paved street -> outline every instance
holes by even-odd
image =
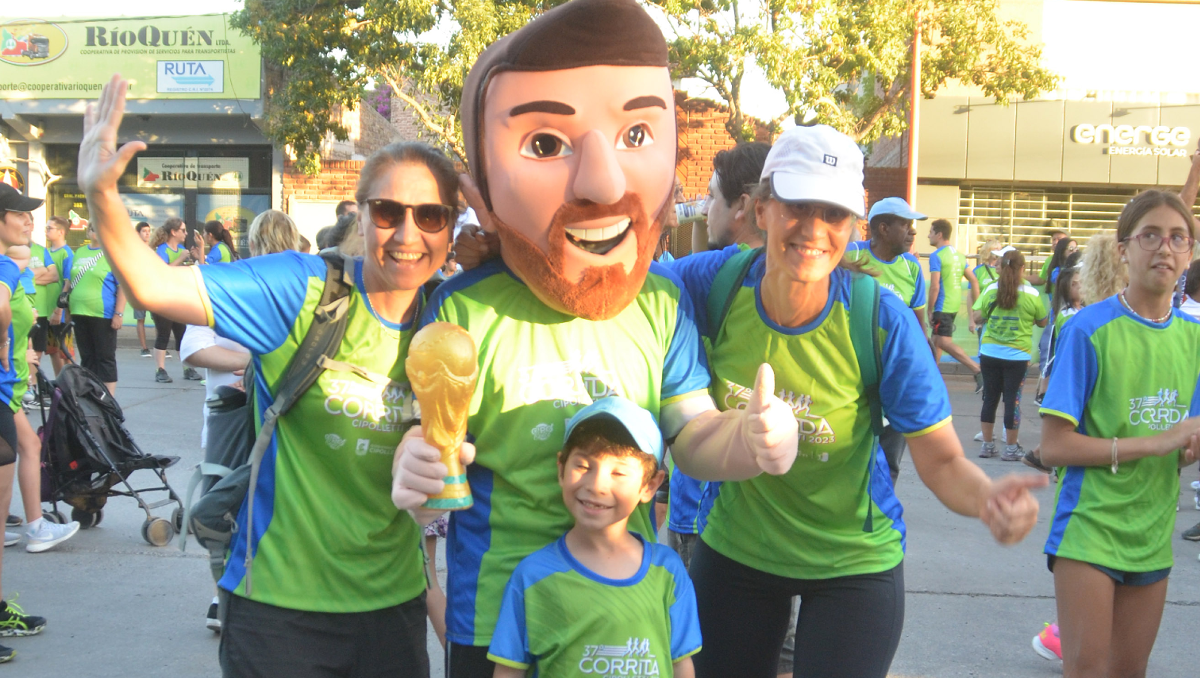
[[[193,543],[185,554],[174,546],[154,548],[140,538],[143,514],[129,498],[111,499],[102,524],[45,554],[29,554],[17,546],[4,552],[4,595],[18,597],[25,610],[51,620],[42,636],[5,640],[19,652],[13,664],[0,670],[28,676],[67,677],[217,676],[217,638],[204,628],[204,616],[213,592],[205,553]],[[897,677],[1034,677],[1062,675],[1060,666],[1037,657],[1030,648],[1030,638],[1055,616],[1052,580],[1041,551],[1048,527],[1054,487],[1041,491],[1042,510],[1038,526],[1025,542],[1009,549],[996,546],[980,523],[949,514],[922,485],[907,460],[898,487],[910,533],[905,570],[908,593],[905,632],[892,670]],[[182,380],[178,360],[167,361],[174,385],[153,382],[153,361],[121,348],[118,398],[126,410],[130,430],[145,451],[183,457],[167,474],[177,493],[185,491],[190,469],[201,457],[198,442],[203,386]],[[1176,560],[1163,622],[1148,673],[1154,676],[1195,675],[1195,633],[1200,620],[1200,545],[1175,539]],[[948,376],[957,429],[972,460],[979,447],[970,438],[978,429],[978,400],[967,377]],[[1030,382],[1026,390],[1021,442],[1031,447],[1041,434]],[[1200,520],[1189,488],[1181,497],[1177,533]],[[978,459],[990,475],[1030,471],[1021,464]],[[441,676],[441,649],[430,649],[434,676]],[[1198,476],[1194,466],[1180,480],[1185,486]],[[16,498],[13,510],[23,514]],[[169,507],[157,511],[169,517]]]

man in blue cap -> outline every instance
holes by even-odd
[[[925,329],[926,288],[919,261],[910,251],[916,236],[914,221],[927,219],[926,215],[917,212],[901,197],[888,197],[875,202],[868,212],[870,240],[849,243],[844,256],[849,261],[858,263],[864,269],[874,274],[882,287],[898,295],[915,313],[924,333]],[[888,462],[893,483],[898,478],[900,460],[906,444],[903,436],[886,425],[880,443]]]

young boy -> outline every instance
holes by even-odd
[[[514,678],[527,675],[551,677],[581,674],[693,678],[692,655],[700,651],[701,641],[694,589],[677,553],[627,531],[627,521],[639,504],[652,501],[664,475],[660,467],[664,450],[660,430],[651,414],[625,398],[608,397],[587,406],[568,421],[565,444],[557,459],[564,503],[575,519],[575,526],[555,542],[526,557],[516,569],[507,586],[488,658],[497,663],[494,678]]]

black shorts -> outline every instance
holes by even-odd
[[[426,644],[426,609],[424,593],[408,602],[379,610],[355,613],[325,613],[294,610],[256,602],[222,591],[227,607],[220,640],[219,659],[224,678],[323,678],[333,675],[355,678],[397,676],[429,678],[429,663]]]
[[[935,311],[931,313],[931,326],[934,336],[952,337],[955,329],[955,320],[956,314],[947,313]]]
[[[47,342],[50,329],[49,318],[39,316],[36,321],[35,325],[31,328],[29,335],[33,350],[39,353],[45,353],[47,349]]]
[[[117,330],[112,328],[111,318],[76,315],[73,319],[75,329],[76,343],[79,353],[81,366],[87,369],[105,383],[114,383],[118,381],[116,356]]]
[[[18,440],[14,413],[11,406],[0,404],[0,467],[14,463],[17,458]]]

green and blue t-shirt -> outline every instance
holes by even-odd
[[[1144,437],[1160,434],[1184,419],[1200,414],[1200,322],[1177,310],[1164,324],[1152,323],[1127,311],[1115,296],[1082,309],[1064,326],[1057,342],[1055,365],[1040,412],[1070,421],[1081,434],[1102,439]],[[1150,572],[1173,566],[1171,541],[1177,515],[1179,452],[1121,462],[1115,475],[1108,464],[1061,469],[1053,519],[1044,552],[1127,572]]]
[[[169,247],[166,243],[162,243],[155,249],[158,255],[165,263],[170,264],[179,259],[187,250],[181,244],[174,248]]]
[[[118,290],[118,283],[101,248],[90,246],[84,246],[77,249],[68,261],[65,277],[74,282],[69,302],[69,311],[72,315],[111,318],[116,310],[116,301]]]
[[[791,470],[780,476],[764,474],[749,480],[721,484],[701,539],[724,556],[770,574],[797,579],[820,579],[886,571],[902,561],[905,536],[902,507],[895,494],[886,460],[871,431],[869,406],[850,336],[849,304],[852,276],[840,266],[831,274],[829,299],[818,317],[800,328],[778,326],[767,316],[760,297],[766,257],[760,256],[750,269],[709,354],[714,379],[712,394],[721,410],[746,408],[759,366],[765,362],[773,366],[778,396],[792,407],[799,425],[799,451]],[[910,437],[927,434],[950,423],[951,411],[947,390],[913,313],[897,295],[880,294],[879,322],[882,370],[879,390],[884,414],[898,431]],[[692,297],[701,331],[707,333],[707,297],[720,266],[739,250],[733,248],[690,255],[675,268]],[[872,529],[864,532],[869,516]]]
[[[255,494],[253,584],[249,599],[289,609],[336,613],[371,611],[394,606],[416,598],[425,590],[420,528],[405,511],[398,510],[391,501],[391,464],[403,434],[417,421],[405,370],[405,358],[414,323],[402,325],[385,321],[374,311],[364,290],[361,258],[355,264],[355,287],[350,297],[346,332],[334,360],[356,365],[363,373],[329,370],[280,419],[262,462]],[[253,355],[255,371],[255,406],[260,423],[281,379],[310,326],[325,284],[326,263],[318,256],[288,252],[240,261],[234,264],[195,267],[205,292],[208,319],[217,334],[247,347]],[[245,597],[246,511],[245,501],[237,516],[238,528],[220,587]]]
[[[929,269],[931,274],[935,272],[940,274],[939,290],[932,311],[951,314],[957,314],[961,305],[962,293],[962,280],[965,276],[967,265],[966,257],[950,246],[942,246],[930,255]]]
[[[21,397],[24,392],[20,375],[18,357],[23,361],[25,356],[26,343],[29,327],[25,326],[22,335],[21,307],[30,308],[27,295],[20,285],[21,272],[17,264],[10,257],[0,254],[0,293],[9,296],[13,317],[7,332],[8,346],[9,369],[5,370],[0,366],[0,400],[15,412],[21,408]]]
[[[998,281],[986,288],[973,305],[973,309],[981,312],[985,325],[980,346],[980,355],[1006,360],[1019,361],[1031,361],[1033,346],[1032,336],[1034,324],[1048,317],[1047,309],[1039,291],[1023,283],[1017,293],[1017,304],[1012,308],[1000,308],[996,302],[1000,287]]]
[[[231,263],[233,259],[232,253],[227,245],[222,242],[217,242],[210,250],[207,254],[205,264],[227,263]]]
[[[450,582],[446,618],[448,640],[459,644],[485,646],[490,643],[507,581],[522,559],[554,541],[573,526],[574,520],[562,502],[555,457],[563,445],[566,420],[595,399],[619,394],[658,416],[661,407],[708,389],[709,377],[690,301],[677,278],[663,266],[653,262],[641,289],[629,306],[610,320],[590,321],[550,309],[498,259],[447,280],[437,289],[421,322],[444,321],[460,325],[471,334],[479,350],[479,374],[468,421],[468,433],[478,452],[474,463],[466,468],[475,506],[451,515],[447,551]],[[630,518],[630,530],[649,536],[653,534],[648,507],[642,506]]]
[[[876,275],[877,282],[885,289],[889,290],[899,296],[910,309],[919,310],[927,306],[925,282],[919,260],[910,253],[906,252],[888,262],[878,259],[869,247],[871,241],[856,241],[848,244],[844,257],[849,261],[858,263]]]
[[[998,274],[995,268],[985,263],[977,265],[973,268],[973,272],[978,282],[980,290],[984,290],[993,283],[998,281]]]
[[[668,547],[648,542],[638,534],[644,546],[641,567],[630,579],[608,579],[588,569],[571,554],[564,536],[523,559],[507,584],[487,658],[501,665],[528,670],[532,676],[673,676],[673,664],[701,650],[701,637],[694,587],[678,555]]]
[[[46,248],[39,244],[31,242],[30,246],[31,254],[28,266],[23,272],[20,280],[25,293],[29,295],[36,295],[38,286],[35,281],[35,276],[39,268],[53,266],[53,261],[50,257]]]
[[[45,266],[56,266],[59,276],[59,281],[45,285],[37,285],[35,295],[34,306],[40,318],[48,318],[57,308],[57,300],[64,286],[64,282],[67,277],[66,273],[70,268],[70,261],[73,255],[72,249],[64,245],[63,247],[46,249],[48,260]]]

